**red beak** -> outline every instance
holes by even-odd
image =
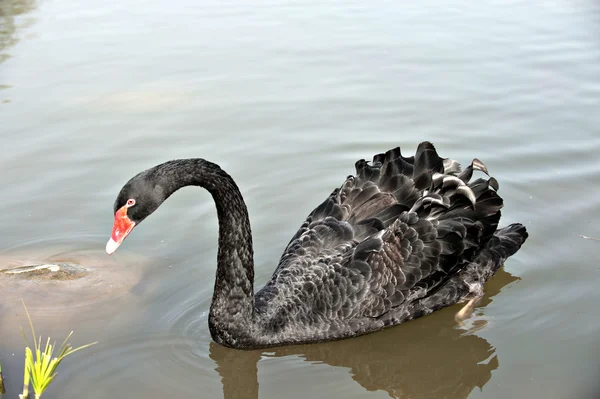
[[[133,229],[136,223],[130,220],[127,214],[127,206],[125,205],[116,212],[111,237],[108,241],[106,247],[106,252],[110,255],[116,251],[116,250],[127,236]]]

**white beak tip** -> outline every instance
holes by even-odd
[[[106,246],[106,251],[108,255],[110,255],[114,253],[119,246],[120,244],[116,242],[111,238],[110,238],[107,243]]]

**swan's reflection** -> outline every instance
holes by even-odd
[[[299,356],[310,362],[320,362],[333,366],[349,368],[353,379],[368,391],[384,390],[393,398],[466,398],[476,386],[482,388],[491,379],[491,372],[500,366],[494,349],[486,340],[467,331],[456,328],[453,315],[460,308],[454,307],[424,318],[410,322],[404,325],[357,338],[321,344],[285,347],[262,351],[244,351],[234,350],[211,343],[209,356],[219,365],[216,369],[222,379],[224,399],[258,399],[258,362],[262,356],[274,357]],[[485,286],[487,293],[478,307],[486,306],[504,286],[518,279],[502,269]]]

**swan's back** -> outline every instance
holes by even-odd
[[[356,162],[356,176],[351,176],[310,214],[287,246],[272,278],[256,296],[256,307],[270,335],[281,334],[279,338],[301,342],[344,337],[368,332],[414,318],[463,300],[476,284],[482,284],[498,269],[505,258],[516,252],[527,237],[526,229],[520,225],[512,225],[506,230],[497,230],[503,201],[497,193],[499,183],[493,178],[472,178],[475,170],[488,174],[485,165],[476,159],[462,171],[457,161],[439,157],[432,143],[424,142],[419,145],[415,156],[404,157],[398,148],[374,156],[371,164],[362,159]]]

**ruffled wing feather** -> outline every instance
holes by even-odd
[[[490,240],[497,228],[503,201],[497,194],[498,184],[494,178],[471,180],[475,170],[489,173],[484,164],[476,158],[463,171],[456,161],[439,157],[432,143],[424,142],[419,145],[414,157],[404,157],[398,148],[374,156],[371,163],[361,160],[356,163],[356,175],[351,176],[320,205],[312,211],[287,246],[272,278],[256,297],[257,310],[267,312],[273,323],[283,326],[290,319],[303,323],[326,323],[335,326],[336,321],[364,318],[380,319],[391,310],[430,296],[473,261]]]

